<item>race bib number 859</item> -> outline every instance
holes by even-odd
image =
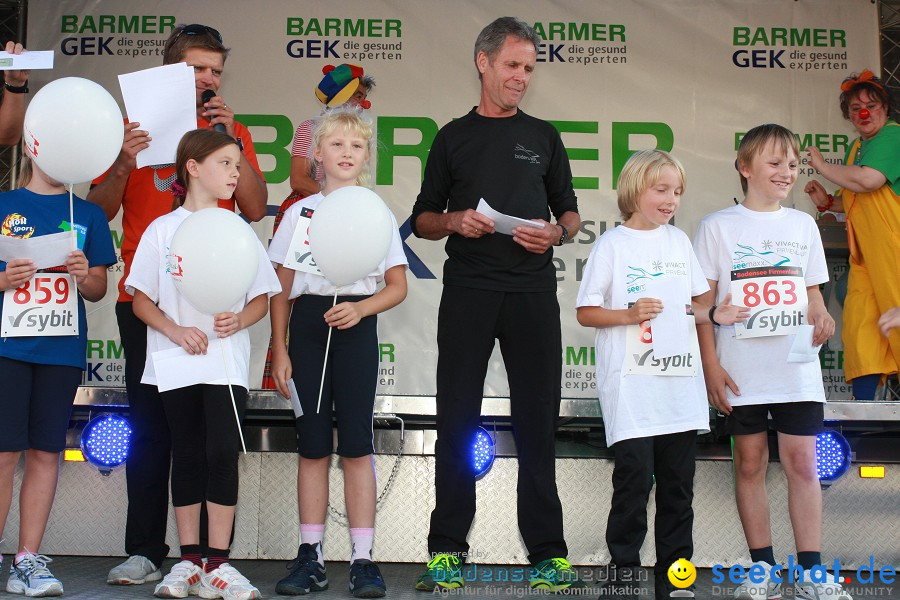
[[[4,291],[1,333],[3,337],[48,336],[78,335],[78,310],[77,289],[68,274],[46,273],[39,273],[19,288]]]

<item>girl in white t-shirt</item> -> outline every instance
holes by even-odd
[[[295,385],[302,413],[296,419],[299,455],[298,500],[300,515],[300,542],[297,559],[290,564],[291,573],[276,584],[278,594],[296,595],[328,588],[322,551],[328,495],[328,474],[333,445],[333,423],[336,416],[338,435],[337,454],[341,457],[345,484],[345,496],[353,550],[350,569],[350,589],[355,597],[384,597],[385,585],[377,566],[371,560],[376,502],[372,421],[378,368],[377,314],[398,304],[406,297],[406,259],[395,220],[392,240],[388,253],[377,269],[358,281],[341,288],[337,303],[332,307],[335,287],[312,266],[304,263],[295,270],[284,266],[293,237],[305,233],[313,213],[336,190],[348,186],[367,185],[369,160],[375,137],[371,124],[355,106],[328,110],[317,123],[313,131],[314,158],[324,174],[323,190],[294,204],[287,212],[271,243],[268,256],[275,264],[284,291],[271,299],[272,347],[272,375],[281,394],[288,398],[290,381]],[[320,407],[318,400],[329,327],[332,331]]]
[[[769,502],[766,492],[766,473],[769,460],[769,417],[777,434],[779,458],[788,482],[788,505],[797,553],[790,562],[803,568],[803,580],[796,583],[798,596],[826,600],[850,600],[833,574],[827,574],[821,557],[823,500],[816,464],[816,438],[823,428],[825,395],[817,351],[806,352],[805,360],[789,360],[802,327],[812,325],[811,344],[820,345],[835,332],[835,322],[828,313],[818,285],[828,282],[828,270],[818,228],[811,215],[780,205],[789,195],[798,175],[799,145],[796,136],[782,125],[768,124],[752,128],[741,139],[736,163],[745,197],[742,203],[704,217],[694,239],[698,259],[714,294],[720,297],[729,292],[752,310],[742,327],[699,326],[698,331],[710,404],[726,417],[726,430],[732,435],[736,504],[754,568],[763,578],[746,579],[738,587],[735,597],[748,599],[781,597],[781,580],[773,576],[786,561],[776,559],[772,543]]]
[[[134,294],[134,313],[147,324],[147,358],[141,383],[158,384],[153,354],[180,347],[189,355],[206,355],[210,338],[221,338],[229,346],[227,372],[223,363],[221,374],[198,384],[160,392],[172,439],[171,488],[182,558],[155,588],[157,598],[182,598],[199,593],[204,598],[252,599],[260,597],[259,591],[227,561],[238,492],[238,460],[241,443],[235,410],[243,416],[247,403],[250,341],[248,328],[267,314],[268,295],[281,291],[275,274],[261,243],[257,246],[258,272],[245,297],[227,311],[213,316],[198,311],[178,292],[171,274],[169,246],[180,224],[194,211],[217,207],[218,198],[231,198],[238,181],[241,152],[234,138],[211,129],[189,131],[180,141],[176,155],[176,181],[172,192],[182,203],[172,212],[157,219],[146,229],[137,248],[125,289]],[[205,500],[208,514],[208,553],[206,565],[202,564],[200,544],[200,511]],[[191,358],[182,360],[185,369],[191,369]]]
[[[591,252],[577,298],[577,317],[580,325],[596,328],[597,383],[608,445],[615,451],[613,494],[605,538],[615,567],[613,582],[635,582],[640,564],[639,552],[647,532],[646,507],[655,476],[656,488],[656,598],[667,597],[671,585],[666,574],[672,562],[692,557],[692,505],[696,434],[709,431],[709,415],[694,321],[732,323],[745,312],[731,305],[727,297],[720,306],[710,308],[710,298],[698,299],[709,290],[686,234],[668,223],[678,209],[685,186],[683,167],[674,157],[660,150],[637,152],[626,163],[618,179],[618,205],[626,222],[601,236]],[[660,334],[653,340],[650,322],[661,316],[668,321],[665,334],[659,319]],[[662,343],[667,336],[668,350]]]

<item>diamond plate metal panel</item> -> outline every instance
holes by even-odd
[[[123,556],[125,523],[127,504],[125,474],[124,468],[117,469],[107,476],[101,475],[96,468],[86,463],[63,462],[61,466],[57,493],[41,548],[44,553],[71,555]],[[253,453],[241,457],[239,464],[240,487],[235,538],[231,555],[236,558],[256,557],[257,553],[259,498],[259,478],[261,454]],[[18,535],[19,513],[18,497],[24,465],[21,461],[15,473],[13,501],[0,547],[1,552],[15,552]],[[170,556],[178,556],[179,549],[174,512],[170,505],[166,540],[170,547]]]
[[[259,533],[258,552],[260,558],[293,559],[297,553],[299,524],[297,509],[297,470],[298,458],[296,454],[278,453],[263,454],[260,473],[260,494],[258,522]]]
[[[875,566],[900,563],[900,554],[893,529],[885,524],[895,523],[897,500],[900,496],[900,465],[887,465],[885,480],[860,480],[854,469],[825,492],[824,555],[828,561],[838,558],[844,566],[856,568],[875,556]],[[57,497],[41,551],[57,555],[122,555],[125,512],[125,478],[122,469],[105,478],[85,463],[63,463]],[[241,486],[235,543],[231,554],[236,558],[292,559],[296,554],[298,525],[296,491],[297,456],[283,453],[252,453],[240,459]],[[434,457],[404,455],[394,481],[376,515],[375,559],[384,562],[421,562],[425,560],[427,527],[434,501],[433,474]],[[566,537],[573,564],[605,564],[609,559],[603,535],[611,496],[612,461],[600,459],[560,459],[557,463],[557,480],[564,511]],[[730,461],[702,461],[698,462],[695,486],[695,566],[746,563],[749,558],[735,507]],[[513,564],[526,562],[526,553],[518,533],[515,508],[516,462],[511,458],[500,458],[478,485],[478,511],[469,539],[473,554],[483,564]],[[768,489],[772,510],[773,543],[779,561],[795,550],[787,507],[787,485],[780,464],[769,464]],[[330,516],[326,527],[325,554],[327,559],[347,561],[351,549],[346,524]],[[337,459],[333,460],[330,474],[331,498],[336,509],[343,511],[343,475]],[[18,530],[18,503],[14,501],[3,537],[2,552],[14,552]],[[376,458],[379,494],[384,488],[395,457],[380,454]],[[644,565],[654,564],[653,529],[654,500],[650,498],[650,529],[641,554]],[[170,514],[168,539],[174,556],[178,550],[174,519]],[[15,475],[15,490],[21,486],[21,465]]]

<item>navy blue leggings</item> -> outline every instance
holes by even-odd
[[[367,316],[352,328],[341,330],[333,327],[320,410],[316,413],[329,327],[324,320],[324,315],[334,303],[333,296],[300,295],[293,305],[289,326],[289,356],[291,360],[293,377],[304,415],[295,420],[299,453],[302,457],[313,459],[329,456],[334,450],[333,431],[335,419],[338,433],[337,454],[345,457],[356,458],[373,454],[373,415],[378,369],[377,316]],[[338,296],[337,303],[359,301],[369,296]]]

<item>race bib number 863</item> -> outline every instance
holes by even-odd
[[[731,275],[732,303],[750,308],[750,316],[742,323],[735,323],[735,334],[737,338],[744,338],[792,334],[804,323],[808,302],[806,287],[802,267],[782,266],[778,267],[758,267],[735,270]]]

